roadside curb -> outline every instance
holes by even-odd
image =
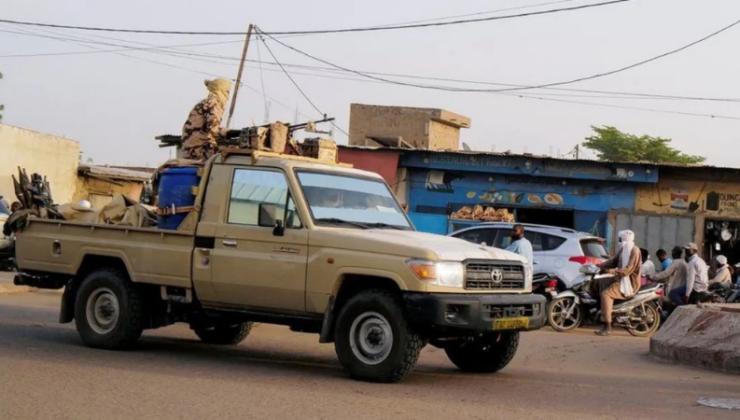
[[[677,308],[661,329],[650,339],[650,353],[658,358],[669,361],[722,372],[740,374],[740,311],[735,307],[709,307],[683,306]]]

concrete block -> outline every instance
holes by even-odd
[[[740,313],[732,310],[724,310],[720,307],[708,308],[701,308],[694,305],[678,307],[657,333],[650,340],[650,354],[665,360],[728,373],[740,374]]]

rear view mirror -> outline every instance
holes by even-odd
[[[276,227],[276,206],[273,204],[260,203],[259,206],[259,211],[258,222],[259,226],[264,227]]]

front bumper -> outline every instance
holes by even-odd
[[[448,294],[406,293],[404,297],[411,322],[416,329],[432,335],[457,334],[471,334],[492,331],[494,321],[498,319],[520,317],[527,317],[529,321],[529,328],[519,330],[534,330],[542,328],[546,322],[546,300],[544,296],[531,294],[486,294]]]

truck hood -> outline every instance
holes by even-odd
[[[366,230],[335,228],[332,229],[322,229],[322,237],[327,240],[333,235],[329,232],[333,231],[337,234],[336,239],[352,240],[347,245],[342,247],[360,251],[406,256],[412,258],[419,258],[431,260],[462,261],[469,259],[493,259],[526,262],[522,256],[501,249],[474,244],[460,239],[445,236],[414,231],[406,231],[387,229],[370,229]]]

